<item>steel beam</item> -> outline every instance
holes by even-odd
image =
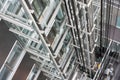
[[[6,15],[1,12],[0,13],[0,18],[11,23],[19,26],[23,28],[28,30],[33,31],[33,30],[30,25],[28,25],[20,21],[15,19],[16,18],[12,18],[11,16]]]
[[[69,25],[71,24],[67,24],[65,25],[71,28],[75,29],[75,26]]]
[[[9,15],[10,16],[23,22],[25,22],[25,24],[31,24],[31,20],[23,18],[23,17],[15,14],[8,11],[6,11],[6,15]]]
[[[37,57],[39,57],[48,61],[50,61],[49,56],[46,56],[41,54],[37,51],[35,51],[29,48],[25,48],[26,51],[30,53],[28,54],[31,54]]]
[[[10,72],[9,76],[7,76],[7,80],[10,79],[11,80],[17,70],[17,69],[19,66],[21,62],[24,57],[26,52],[25,49],[24,49],[21,47],[23,50],[22,50],[20,55],[16,62],[17,63],[13,65],[15,66],[11,67],[7,65],[8,61],[9,60],[11,55],[13,54],[11,53],[13,53],[17,54],[15,52],[17,51],[13,52],[15,50],[13,49],[17,47],[15,46],[19,44],[20,47],[21,45],[17,42],[19,41],[15,41],[14,46],[13,44],[12,48],[9,53],[5,61],[4,62],[4,63],[1,68],[0,70],[0,74],[1,72],[4,68],[6,66],[11,70],[11,74]]]
[[[19,36],[21,36],[32,41],[37,42],[35,43],[40,43],[40,41],[27,35],[26,35],[23,33],[19,31],[12,28],[11,28],[8,30],[18,35]]]
[[[3,13],[5,13],[5,12],[8,8],[10,4],[10,1],[8,0],[6,0],[4,4],[2,4],[2,7],[0,11]]]
[[[49,21],[48,25],[46,27],[45,32],[46,37],[47,36],[51,29],[55,21],[55,18],[58,13],[59,10],[62,3],[62,0],[60,0],[60,1],[52,15],[52,16]]]
[[[61,71],[58,66],[56,61],[55,60],[53,55],[52,54],[52,53],[49,48],[44,38],[41,33],[41,31],[40,31],[38,26],[35,21],[31,13],[30,14],[30,10],[27,5],[25,1],[26,0],[20,0],[21,3],[23,7],[23,10],[24,8],[26,12],[32,21],[34,26],[34,28],[40,37],[41,40],[45,47],[48,52],[51,59],[55,65],[56,68],[60,74],[63,80],[64,78],[63,73]]]
[[[91,66],[91,62],[90,53],[87,52],[87,62],[89,62],[85,64],[88,64],[89,71],[90,73],[90,77],[91,75],[91,68],[90,70]],[[89,49],[90,44],[88,43],[90,43],[88,37],[90,35],[86,34],[84,35],[86,35],[85,39],[87,44],[87,50],[90,51],[90,47]],[[90,26],[86,25],[89,23],[86,23],[85,26],[85,31],[88,32],[89,31],[88,28]],[[87,20],[84,22],[88,22],[87,17],[86,19],[86,14],[84,14],[84,20]],[[86,13],[85,9],[84,8],[84,13]],[[92,36],[92,35],[91,34],[91,36]],[[84,44],[83,43],[83,45],[84,45]]]

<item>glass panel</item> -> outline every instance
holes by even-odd
[[[9,76],[11,72],[11,70],[5,66],[2,70],[0,74],[0,80],[7,80],[7,79]]]
[[[29,21],[25,20],[29,18],[29,15],[26,14],[22,6],[19,1],[16,0],[12,0],[12,1],[9,6],[7,10],[6,15],[8,15],[12,17],[25,23],[29,23]]]
[[[67,73],[66,76],[69,76],[72,70],[73,70],[74,64],[76,58],[75,57],[77,56],[73,55],[71,59],[68,67],[66,73]]]
[[[52,44],[57,34],[61,34],[65,31],[66,27],[67,26],[62,26],[62,24],[65,18],[65,16],[62,8],[61,7],[55,19],[55,21],[51,29],[51,30],[48,35],[48,39],[50,43],[51,44]],[[63,28],[64,28],[64,29],[63,30]]]
[[[61,55],[59,56],[61,56],[69,50],[69,48],[68,44],[71,38],[71,35],[69,31],[65,39],[62,47],[59,54]]]
[[[18,60],[21,52],[22,50],[20,46],[16,45],[14,49],[12,50],[11,54],[8,59],[6,63],[9,67],[13,68]]]
[[[45,55],[48,56],[48,51],[47,51],[45,46],[42,44],[42,46],[41,44],[42,48],[40,52],[40,53]]]
[[[38,43],[31,41],[30,47],[35,48],[37,48],[35,47],[39,44]]]
[[[29,34],[29,30],[25,29],[23,31],[24,34],[28,35]]]
[[[15,42],[15,43],[10,53],[9,54],[11,55],[8,55],[6,63],[4,64],[2,70],[0,74],[0,80],[8,80],[9,79],[9,75],[10,77],[12,72],[13,72],[14,68],[17,63],[20,56],[21,51],[22,53],[22,49],[19,44],[20,43]]]
[[[21,7],[20,3],[16,0],[17,1],[12,1],[12,2],[8,8],[8,12],[9,11],[13,13],[17,13],[16,14],[20,11]]]
[[[113,51],[117,51],[117,46],[118,48],[117,43],[113,42],[112,43],[110,46],[110,50]]]
[[[62,23],[65,17],[64,8],[61,6],[58,13],[56,17],[56,19],[60,25]]]
[[[46,5],[46,0],[45,1],[43,0],[34,0],[32,4],[33,6],[33,8],[35,12],[36,17],[38,18],[44,9]]]
[[[55,40],[54,39],[58,32],[55,27],[56,27],[55,24],[54,24],[50,32],[51,33],[49,33],[47,38],[48,38],[50,44],[53,44],[51,43]]]
[[[39,70],[39,66],[35,65],[32,67],[34,67],[29,75],[28,79],[26,80],[34,80],[34,79],[36,75]]]
[[[116,27],[119,28],[120,28],[120,16],[117,18],[117,22]]]

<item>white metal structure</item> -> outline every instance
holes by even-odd
[[[72,77],[75,70],[81,67],[84,73],[85,71],[87,75],[91,75],[92,73],[92,69],[95,63],[95,48],[100,44],[97,44],[97,43],[99,39],[99,30],[100,24],[99,26],[100,20],[100,1],[102,0],[0,0],[0,16],[1,20],[4,20],[8,26],[10,31],[17,35],[18,41],[16,41],[13,47],[16,46],[20,46],[21,50],[21,52],[17,60],[16,58],[16,64],[11,66],[14,66],[14,69],[6,63],[8,61],[10,61],[8,58],[14,54],[12,52],[16,53],[18,50],[14,50],[12,49],[7,58],[1,69],[0,68],[0,73],[1,73],[5,72],[5,68],[13,69],[8,75],[5,79],[4,78],[5,73],[2,75],[0,74],[0,78],[1,80],[11,80],[15,74],[16,71],[21,61],[25,54],[29,54],[31,59],[35,61],[35,62],[29,74],[26,79],[27,80],[37,80],[41,72],[52,80],[68,80]],[[77,75],[76,71],[74,75]]]

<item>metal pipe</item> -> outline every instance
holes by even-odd
[[[72,13],[70,12],[72,12],[70,8],[68,7],[70,7],[69,2],[68,0],[68,2],[65,0],[64,0],[66,11],[68,17],[68,21],[71,26],[73,26],[73,22]],[[77,43],[75,39],[75,31],[74,33],[75,26],[74,29],[72,27],[70,30],[73,37],[73,44],[76,45]],[[79,53],[77,48],[75,47],[74,47],[76,55],[79,60],[80,60],[82,59],[78,57],[79,55],[78,56]],[[67,3],[68,3],[68,4],[67,5]]]
[[[75,1],[71,0],[72,4],[74,17],[75,19],[76,29],[78,34],[76,35],[78,35],[78,39],[79,43],[81,56],[83,65],[84,68],[85,66],[85,64],[83,52],[81,44],[80,33],[78,27],[78,20],[76,12]]]

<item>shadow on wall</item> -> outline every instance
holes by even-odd
[[[0,68],[4,62],[6,58],[9,53],[9,52],[11,49],[16,39],[13,33],[9,31],[7,26],[6,25],[3,21],[2,19],[0,22]]]

